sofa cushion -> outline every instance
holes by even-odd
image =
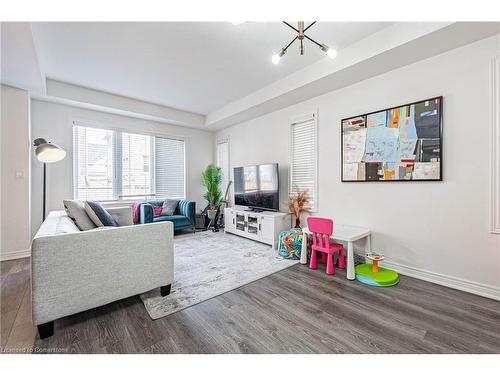
[[[154,222],[169,221],[173,222],[174,226],[176,227],[191,226],[191,224],[188,218],[182,215],[173,215],[169,216],[161,216],[153,219]]]
[[[85,203],[85,210],[94,223],[99,227],[106,226],[113,226],[117,228],[118,224],[111,214],[107,212],[103,206],[99,202],[87,201]]]
[[[162,206],[162,210],[161,215],[164,216],[170,216],[174,215],[174,213],[179,203],[179,200],[175,199],[166,199],[163,204]]]
[[[70,217],[65,215],[63,215],[58,217],[58,220],[53,234],[60,234],[75,233],[79,233],[80,229],[78,228]]]
[[[69,218],[71,218],[78,228],[82,231],[90,230],[91,229],[96,228],[96,226],[90,218],[85,210],[83,202],[76,200],[63,200],[63,204],[66,212]]]
[[[126,206],[122,207],[107,207],[106,210],[115,220],[120,227],[133,225],[132,208],[133,207]]]
[[[80,230],[73,221],[66,213],[65,211],[51,211],[47,217],[41,225],[34,237],[35,239],[37,238],[69,233],[80,233]]]

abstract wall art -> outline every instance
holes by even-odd
[[[342,166],[341,171],[342,181],[442,181],[442,97],[433,98],[388,109],[341,120],[341,134],[342,138],[341,155]]]

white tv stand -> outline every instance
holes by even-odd
[[[266,211],[258,212],[248,211],[243,207],[237,206],[225,208],[225,232],[235,234],[250,239],[272,245],[273,249],[277,248],[279,235],[282,231],[290,229],[290,220],[286,218],[286,213]]]

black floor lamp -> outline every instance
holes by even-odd
[[[34,140],[33,146],[35,147],[35,154],[38,160],[43,163],[43,220],[45,220],[46,214],[46,163],[52,163],[57,162],[65,158],[66,152],[61,148],[56,145],[49,142],[42,138],[38,138]]]

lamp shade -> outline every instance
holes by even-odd
[[[65,158],[66,152],[61,148],[54,144],[47,142],[44,138],[39,138],[34,141],[35,150],[35,154],[37,158],[40,162],[46,163],[50,163],[57,162]]]

